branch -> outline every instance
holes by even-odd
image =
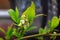
[[[51,36],[49,35],[56,36],[60,36],[60,32],[59,34],[52,34],[44,35],[36,34],[28,36],[23,37],[20,39],[32,38],[33,37],[44,36]]]
[[[43,14],[38,14],[34,17],[44,16],[48,16],[47,15]]]

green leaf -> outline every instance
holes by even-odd
[[[44,29],[42,28],[39,29],[39,34],[42,35],[49,33],[48,32],[47,28],[45,27]],[[39,36],[38,40],[39,38],[39,40],[43,40],[43,36]]]
[[[16,6],[16,10],[15,8],[16,12],[17,24],[20,22],[19,13],[19,11],[17,7]]]
[[[16,28],[13,28],[13,34],[12,32],[13,35],[16,34]]]
[[[22,37],[21,34],[20,34],[16,32],[16,34],[14,34],[15,36],[19,38],[20,37]]]
[[[32,2],[30,7],[28,7],[26,11],[21,15],[23,16],[24,15],[28,17],[29,22],[31,25],[33,21],[35,16],[35,6],[33,2]]]
[[[14,21],[16,22],[16,18],[15,11],[11,9],[9,9],[8,12],[11,17],[13,20]]]
[[[6,38],[10,39],[11,35],[12,37],[13,30],[12,26],[8,26],[8,29],[6,33]]]
[[[8,10],[8,12],[14,22],[18,24],[19,22],[18,14],[19,16],[19,14],[12,9]],[[17,12],[17,7],[16,10]]]
[[[0,40],[3,40],[3,38],[0,38]]]
[[[29,27],[24,30],[26,32],[30,31],[36,28],[35,26],[31,26],[33,27]]]
[[[50,29],[54,29],[55,28],[59,25],[59,21],[58,17],[54,16],[51,21]]]
[[[19,38],[22,37],[20,33],[16,31],[18,30],[15,28],[13,28],[13,35]]]
[[[19,11],[17,7],[16,7],[15,11],[16,9],[16,15],[18,18],[19,14]]]
[[[40,27],[39,32],[40,35],[43,34],[44,29],[42,27],[41,29]]]
[[[28,10],[29,14],[28,12],[28,18],[30,22],[31,25],[35,17],[35,6],[33,2],[32,3],[30,7],[30,10]]]
[[[12,26],[9,26],[8,28],[7,35],[11,35],[13,31],[13,30]]]
[[[0,28],[0,32],[1,30],[4,34],[5,32],[6,31],[2,28]]]
[[[19,37],[20,37],[20,34],[17,32],[13,34],[14,36]]]
[[[45,26],[43,33],[44,34],[46,34],[48,32],[46,27]]]
[[[48,32],[46,26],[44,29],[42,28],[39,29],[39,34],[47,34]]]
[[[28,31],[30,31],[34,29],[36,29],[36,27],[34,25],[33,27],[29,27]]]
[[[48,24],[50,27],[51,25],[51,21],[49,19]]]

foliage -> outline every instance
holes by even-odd
[[[14,9],[9,9],[8,12],[13,21],[17,24],[18,24],[20,19],[19,16],[18,18],[19,14],[17,7],[16,8],[15,10],[17,11],[12,10]]]
[[[5,34],[5,38],[6,40],[10,40],[10,39],[13,35],[17,37],[16,39],[18,40],[22,40],[22,38],[26,32],[27,32],[36,28],[36,26],[32,26],[32,24],[35,18],[39,16],[47,16],[45,14],[41,14],[35,15],[35,5],[33,1],[30,6],[23,12],[22,16],[19,17],[19,12],[17,7],[16,6],[15,10],[11,9],[8,10],[8,12],[12,20],[14,21],[14,25],[18,27],[16,29],[15,27],[14,29],[13,24],[9,26],[8,27],[7,31],[6,31],[2,28],[0,28],[0,32],[1,31]],[[40,28],[39,30],[39,34],[41,35],[45,35],[50,33],[51,32],[58,26],[60,18],[59,18],[55,16],[50,20],[48,22],[49,27],[48,30],[46,26],[45,28]],[[43,40],[43,36],[40,36],[39,35],[39,40]],[[55,36],[51,36],[51,38],[55,39],[57,37]],[[3,40],[1,37],[0,40]],[[54,33],[55,35],[55,32]]]
[[[35,6],[33,2],[32,2],[30,7],[27,8],[25,12],[23,12],[21,19],[24,15],[29,18],[28,19],[28,20],[31,25],[35,16]]]
[[[0,38],[0,40],[3,40],[3,38]]]
[[[35,6],[33,2],[32,1],[31,6],[28,7],[23,13],[21,17],[19,17],[19,12],[17,6],[15,10],[15,12],[13,9],[9,9],[8,12],[10,16],[14,22],[14,24],[17,24],[15,25],[19,28],[18,29],[14,28],[11,27],[13,26],[9,26],[7,32],[4,31],[4,29],[0,28],[1,31],[5,33],[6,37],[5,35],[6,40],[10,40],[10,39],[13,35],[17,37],[17,40],[18,40],[22,39],[20,38],[24,36],[23,35],[27,32],[36,28],[37,27],[30,27],[35,17]]]
[[[7,30],[5,38],[8,40],[12,37],[13,30],[12,26],[8,26],[8,30]]]
[[[6,40],[9,40],[12,36],[13,30],[12,26],[8,26],[8,28],[7,33],[4,29],[0,28],[1,30],[5,35]]]
[[[48,22],[49,28],[47,30],[46,26],[44,29],[42,28],[39,29],[39,34],[44,34],[42,35],[49,33],[55,29],[59,24],[59,18],[56,16],[54,16],[51,21],[50,19]],[[40,40],[42,38],[40,35]],[[54,39],[56,36],[53,36]],[[54,34],[55,34],[55,33],[54,32]],[[52,36],[51,35],[51,37],[52,37]]]
[[[54,16],[50,22],[49,23],[50,29],[52,30],[56,28],[59,24],[59,18],[55,16]]]

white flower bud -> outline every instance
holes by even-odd
[[[27,21],[28,21],[28,19],[24,19]]]
[[[56,34],[56,32],[52,32],[55,34]]]
[[[25,22],[25,20],[20,20],[21,24],[24,24]]]

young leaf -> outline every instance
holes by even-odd
[[[32,1],[30,8],[31,9],[27,11],[30,12],[28,14],[28,18],[30,22],[31,25],[35,17],[35,6],[33,2]]]
[[[19,14],[12,9],[11,9],[9,10],[8,11],[8,12],[14,22],[18,24],[19,21],[17,20],[19,19],[18,16]],[[17,7],[16,10],[17,12]]]
[[[41,29],[40,27],[39,32],[40,35],[43,34],[44,29],[42,27]]]
[[[48,32],[46,27],[45,26],[43,33],[44,34],[46,34]]]
[[[42,28],[39,29],[39,34],[44,34],[48,33],[46,26],[44,29]]]
[[[4,34],[5,32],[5,30],[1,28],[0,27],[0,32],[1,30]]]
[[[0,38],[0,40],[3,40],[3,38]]]
[[[39,33],[40,35],[48,33],[46,26],[44,29],[42,28],[39,29]],[[43,40],[43,36],[39,36],[38,40],[39,38],[39,40]]]
[[[9,14],[13,20],[14,21],[16,22],[16,18],[15,11],[11,9],[9,10],[8,11]]]
[[[13,33],[12,34],[17,37],[21,35],[17,32],[16,28],[13,28]]]
[[[17,25],[20,21],[19,15],[19,11],[17,7],[16,7],[15,11],[16,9],[16,11],[17,23]]]
[[[23,17],[23,15],[27,16],[30,23],[31,24],[32,23],[35,16],[35,6],[33,2],[32,2],[31,6],[27,8],[27,9],[22,15]]]
[[[33,27],[29,27],[24,30],[26,32],[30,31],[36,28],[35,26]]]
[[[22,34],[18,32],[16,28],[13,28],[13,33],[12,34],[18,38],[21,38],[22,36]]]
[[[50,27],[51,25],[51,21],[49,19],[48,24]]]
[[[28,31],[35,29],[37,27],[30,27],[29,26]]]
[[[16,16],[18,17],[19,16],[19,12],[17,6],[15,10],[16,10]]]
[[[16,28],[13,28],[13,34],[12,32],[13,36],[16,32]]]
[[[57,27],[59,23],[59,21],[58,17],[54,16],[51,21],[51,23],[50,28],[53,29]]]
[[[9,25],[8,30],[6,33],[6,39],[10,39],[10,37],[11,37],[13,32],[13,28],[10,26]]]

